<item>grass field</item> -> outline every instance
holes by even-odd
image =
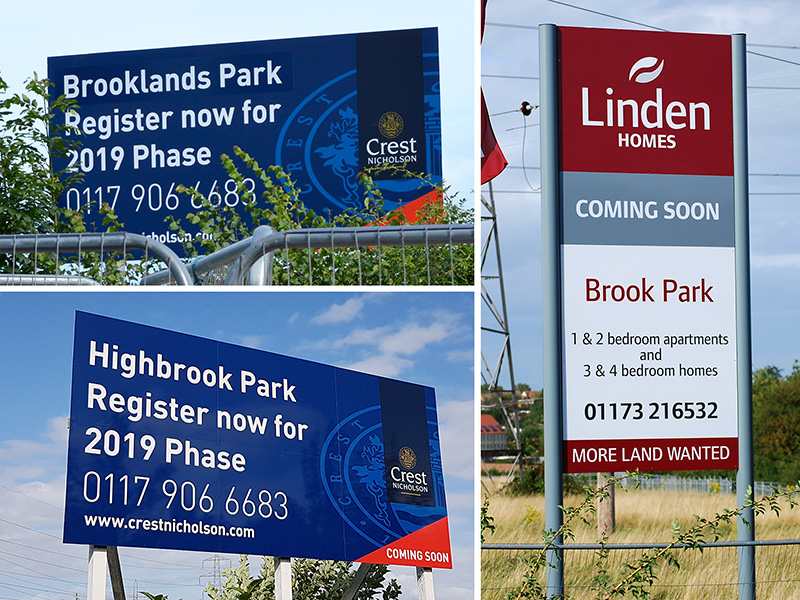
[[[616,491],[616,531],[607,542],[614,544],[645,543],[667,543],[672,541],[672,522],[677,520],[684,530],[695,524],[694,514],[711,519],[718,512],[735,507],[736,496],[728,495],[659,491]],[[675,550],[674,555],[680,564],[679,570],[661,563],[657,571],[657,581],[651,590],[653,599],[737,599],[737,548],[710,548],[700,552],[696,550]],[[544,496],[510,496],[494,494],[489,496],[489,515],[494,518],[495,532],[486,536],[485,544],[515,543],[541,544],[544,525]],[[773,546],[756,548],[757,594],[759,598],[800,599],[800,546]],[[500,600],[519,586],[525,570],[522,558],[533,553],[501,550],[494,551],[482,550],[482,600]],[[591,588],[596,559],[595,551],[568,551],[565,557],[565,588],[569,599],[598,598],[597,592]],[[800,539],[800,508],[792,509],[783,501],[780,517],[770,512],[756,517],[756,538],[760,540]],[[613,582],[621,580],[626,572],[622,563],[635,561],[643,551],[611,551],[604,564]],[[596,527],[576,522],[574,529],[575,539],[572,543],[598,543]],[[732,523],[719,528],[722,540],[736,540],[736,524]],[[576,496],[565,498],[565,506],[576,506],[583,499]]]

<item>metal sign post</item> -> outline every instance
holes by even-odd
[[[560,263],[558,245],[559,225],[558,104],[557,49],[557,26],[540,25],[540,80],[542,213],[543,341],[545,361],[544,369],[545,471],[545,526],[548,531],[557,532],[562,525],[563,486],[562,439],[562,392],[560,274]],[[561,597],[563,593],[563,552],[557,548],[547,552],[546,584],[548,597]],[[563,535],[557,535],[553,541],[557,545],[563,543]]]
[[[752,410],[752,367],[751,344],[749,240],[749,195],[748,178],[746,38],[744,34],[732,35],[733,79],[734,193],[736,220],[735,231],[737,252],[736,256],[737,302],[737,343],[739,438],[739,469],[737,473],[737,504],[742,507],[748,500],[748,490],[752,493],[754,481],[753,463]],[[738,548],[739,600],[755,600],[755,546],[743,546]],[[755,527],[754,512],[751,508],[743,511],[737,522],[737,539],[741,541],[755,541]]]

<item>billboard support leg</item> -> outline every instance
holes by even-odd
[[[121,571],[121,567],[118,550],[116,546],[107,546],[107,556],[109,572],[112,588],[112,592],[114,600],[126,600],[124,589],[124,583]]]
[[[93,546],[89,546],[88,575],[87,600],[105,600],[106,596],[106,576],[108,560],[107,559],[107,547],[103,546]]]
[[[361,563],[359,566],[353,579],[350,583],[342,596],[342,600],[353,600],[361,587],[370,570],[372,569],[373,565],[369,563]]]
[[[287,557],[275,557],[274,561],[275,577],[275,600],[292,600],[292,585],[291,558]]]
[[[418,591],[420,600],[435,600],[433,580],[433,570],[429,568],[416,567]]]

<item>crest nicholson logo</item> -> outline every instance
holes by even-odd
[[[660,75],[664,65],[663,58],[659,63],[657,58],[653,57],[644,57],[636,62],[630,70],[629,80],[633,80],[639,83],[648,83],[653,81]]]

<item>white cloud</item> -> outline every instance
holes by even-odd
[[[347,368],[385,377],[396,377],[405,370],[413,367],[413,361],[399,357],[395,355],[382,353],[378,355],[372,356],[361,361],[348,365]]]
[[[441,439],[443,464],[446,476],[451,475],[467,479],[473,479],[475,466],[474,457],[474,439],[476,435],[475,428],[474,402],[447,401],[438,403],[437,410]]]
[[[344,337],[327,343],[327,347],[341,348],[360,345],[374,348],[371,354],[345,366],[349,368],[389,377],[395,377],[414,366],[413,356],[425,349],[429,345],[443,342],[459,334],[458,316],[450,313],[441,313],[434,316],[434,320],[427,324],[406,322],[369,329],[356,330]]]
[[[381,351],[388,354],[410,355],[419,351],[429,344],[439,342],[447,338],[450,323],[438,321],[429,325],[409,324],[402,326],[398,331],[382,338],[378,344]]]
[[[328,340],[321,343],[322,347],[345,348],[356,345],[376,345],[385,336],[387,336],[392,327],[386,326],[369,329],[355,329],[345,336],[332,341]]]
[[[316,324],[326,324],[350,322],[359,316],[366,302],[366,296],[361,296],[348,299],[343,304],[336,304],[312,318],[310,322]]]
[[[238,344],[248,347],[258,349],[262,349],[266,339],[266,336],[254,334],[250,334],[244,335],[238,337]]]
[[[474,362],[475,354],[474,350],[470,348],[470,349],[459,350],[455,350],[447,352],[445,356],[448,361],[452,363],[458,363],[465,362],[472,363]]]
[[[751,256],[751,267],[754,269],[768,269],[791,268],[800,268],[800,253],[790,253],[788,254],[757,255]]]

